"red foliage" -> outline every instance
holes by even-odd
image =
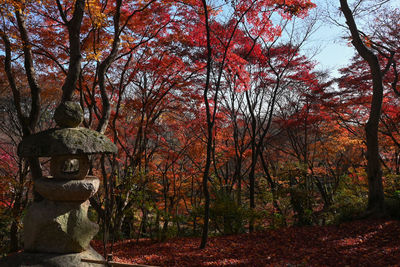
[[[352,222],[334,226],[294,227],[255,233],[210,238],[208,245],[204,250],[198,249],[200,238],[175,238],[162,243],[156,243],[149,240],[125,240],[114,245],[114,251],[115,259],[127,263],[132,263],[165,266],[296,266],[300,264],[306,266],[398,266],[400,257],[400,221],[365,220]],[[101,243],[95,240],[92,244],[95,249],[101,251]]]

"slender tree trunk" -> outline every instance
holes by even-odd
[[[61,5],[58,1],[58,8],[61,16],[64,22],[67,27],[69,35],[69,53],[70,55],[69,66],[66,78],[62,87],[63,94],[62,95],[62,102],[68,101],[72,101],[73,94],[76,88],[76,84],[80,73],[81,66],[80,66],[82,57],[81,54],[81,45],[80,34],[82,22],[84,14],[85,2],[84,0],[75,1],[73,17],[68,21]]]
[[[14,217],[10,228],[10,252],[13,252],[18,251],[19,247],[18,229],[18,222]]]
[[[367,146],[367,170],[369,191],[368,198],[368,211],[375,215],[379,215],[384,213],[384,194],[382,180],[382,171],[379,156],[378,129],[378,123],[373,122],[370,118],[365,128],[366,132]]]
[[[283,216],[284,215],[281,209],[277,200],[278,199],[277,194],[277,187],[270,174],[268,166],[262,154],[262,152],[260,156],[260,157],[263,168],[266,175],[267,180],[271,188],[272,196],[272,200],[274,208],[278,211],[279,214]],[[286,225],[286,220],[284,217],[284,225]],[[263,147],[262,150],[264,149]]]
[[[200,248],[205,248],[207,241],[208,234],[209,216],[210,200],[210,196],[208,188],[208,185],[209,173],[211,165],[212,139],[212,131],[213,127],[212,123],[209,121],[206,123],[208,124],[207,131],[208,134],[207,139],[207,146],[206,163],[204,169],[202,185],[203,187],[203,192],[205,200],[204,213],[204,222],[201,241]],[[210,115],[208,111],[207,116],[208,118]],[[206,93],[204,97],[205,99],[207,98]]]
[[[239,171],[238,170],[237,183],[237,201],[238,205],[241,205],[242,204],[241,199],[241,195],[242,195],[241,191],[242,183],[242,177],[240,172],[240,168],[242,167],[237,167]]]
[[[249,190],[250,206],[250,210],[253,211],[255,210],[255,167],[257,159],[256,151],[255,147],[253,150],[253,143],[252,146],[252,164],[251,169],[249,175]],[[254,230],[254,217],[252,213],[249,224],[249,232],[253,232]]]
[[[209,194],[208,185],[209,173],[211,164],[212,140],[213,120],[212,122],[208,98],[208,94],[210,82],[211,64],[211,58],[212,54],[210,36],[210,31],[208,17],[208,11],[207,7],[206,0],[202,0],[203,7],[204,11],[206,32],[207,32],[207,59],[206,82],[203,97],[206,108],[207,124],[207,148],[206,161],[204,169],[202,185],[203,187],[203,192],[205,200],[204,211],[204,222],[202,232],[202,236],[201,240],[200,249],[205,248],[207,241],[208,237],[209,219],[210,195]]]
[[[377,56],[366,46],[364,44],[360,37],[353,15],[348,5],[347,0],[340,0],[341,8],[352,36],[352,43],[362,58],[368,62],[372,76],[373,88],[373,93],[369,116],[369,118],[365,128],[366,133],[367,155],[367,173],[369,185],[368,204],[367,212],[373,216],[380,216],[385,213],[384,202],[384,196],[382,180],[382,173],[379,154],[378,129],[381,113],[381,109],[383,97],[383,90],[382,73]]]
[[[216,117],[217,106],[218,98],[218,94],[221,82],[222,77],[223,69],[227,55],[230,44],[233,39],[234,34],[239,25],[239,22],[243,19],[245,15],[251,8],[253,4],[242,13],[240,17],[236,22],[235,26],[225,47],[224,53],[222,57],[222,61],[219,68],[218,72],[218,77],[215,86],[214,99],[214,109],[211,116],[210,106],[208,99],[208,95],[210,83],[211,66],[212,56],[212,51],[211,44],[209,20],[208,9],[207,5],[206,0],[202,0],[203,9],[205,18],[205,26],[207,38],[207,62],[206,81],[203,96],[206,109],[207,123],[207,154],[206,161],[203,178],[203,189],[205,200],[205,204],[204,223],[201,243],[200,248],[204,248],[207,242],[209,218],[209,212],[210,198],[208,190],[208,184],[209,174],[211,163],[212,152],[213,146],[213,138],[212,134]]]

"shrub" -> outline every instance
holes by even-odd
[[[257,216],[251,213],[248,209],[237,203],[234,199],[233,194],[224,188],[218,190],[214,190],[215,197],[211,203],[210,208],[210,221],[217,231],[223,234],[234,234],[241,233],[245,231],[245,226],[248,222],[252,216]]]
[[[331,210],[334,215],[332,223],[339,223],[356,219],[360,217],[364,212],[366,208],[367,202],[367,187],[363,184],[354,183],[347,175],[341,181],[339,185],[338,190],[334,198],[334,201]]]
[[[387,195],[386,194],[385,201],[386,211],[391,218],[398,219],[399,221],[400,217],[400,190],[397,190],[392,193]]]
[[[10,231],[10,227],[12,220],[13,219],[4,212],[4,211],[0,209],[0,258],[8,253],[10,248],[10,239],[9,235]]]

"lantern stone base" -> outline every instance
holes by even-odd
[[[58,202],[77,202],[81,203],[87,200],[94,195],[97,191],[99,187],[100,182],[98,178],[94,176],[86,176],[86,178],[81,180],[68,180],[52,178],[48,178],[44,177],[40,178],[35,181],[35,190],[42,196],[46,199]]]
[[[45,267],[49,266],[54,267],[101,267],[106,265],[101,264],[82,262],[81,259],[104,260],[102,256],[93,249],[90,246],[86,251],[79,253],[64,254],[44,253],[37,253],[21,252],[5,258],[0,261],[0,267]]]
[[[87,216],[89,201],[83,203],[75,202],[56,202],[46,199],[32,204],[24,218],[24,230],[23,235],[25,251],[30,252],[55,253],[79,253],[88,249],[90,241],[98,231],[98,225],[89,220]]]

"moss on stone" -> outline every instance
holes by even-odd
[[[78,127],[76,128],[54,128],[28,136],[18,145],[18,155],[22,157],[49,157],[57,155],[91,154],[102,153],[117,153],[117,146],[113,143],[104,135],[96,131],[86,128]]]
[[[70,101],[66,101],[68,102],[61,103],[57,108],[55,111],[54,118],[58,126],[63,127],[76,127],[82,122],[83,118],[83,111],[79,103]]]

